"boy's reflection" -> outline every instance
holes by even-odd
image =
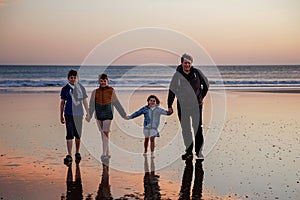
[[[157,175],[155,175],[155,170],[154,157],[151,157],[151,167],[149,171],[149,166],[147,156],[144,156],[144,172],[145,170],[144,179],[144,199],[151,199],[155,200],[157,199],[161,199],[160,188],[158,183],[159,181],[159,176]]]
[[[190,199],[190,193],[192,181],[193,171],[193,160],[190,159],[185,161],[185,166],[183,175],[182,179],[182,183],[180,192],[179,197],[180,200],[186,200]],[[194,183],[192,191],[192,199],[199,200],[202,198],[202,186],[204,174],[203,168],[202,164],[203,160],[197,159],[195,165],[195,172]]]
[[[79,163],[76,163],[76,170],[75,177],[75,181],[73,181],[72,164],[70,165],[68,165],[67,177],[66,180],[67,190],[66,199],[69,200],[82,200],[83,198],[83,194],[81,177]]]
[[[110,188],[109,181],[109,168],[108,164],[103,164],[103,169],[101,181],[99,186],[96,198],[96,200],[109,200],[113,199]]]

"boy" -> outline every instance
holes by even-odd
[[[99,74],[98,79],[99,87],[93,91],[91,97],[89,105],[89,117],[87,117],[87,121],[89,122],[94,112],[95,112],[95,116],[98,128],[101,134],[102,140],[103,153],[101,156],[101,161],[106,164],[108,164],[110,158],[109,143],[110,126],[114,116],[113,107],[115,107],[119,113],[123,118],[126,117],[126,113],[123,108],[118,99],[114,88],[108,85],[108,74]]]
[[[64,86],[61,90],[60,97],[61,95],[60,108],[60,120],[62,124],[66,124],[66,131],[67,149],[68,153],[64,159],[64,163],[68,165],[72,163],[72,143],[75,136],[76,151],[75,156],[77,162],[81,161],[81,156],[79,152],[80,144],[80,139],[82,131],[83,111],[83,105],[85,109],[88,117],[89,113],[88,108],[87,96],[85,88],[80,84],[78,82],[78,73],[74,70],[70,70],[68,74],[68,79],[69,83]]]

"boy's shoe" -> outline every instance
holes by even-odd
[[[193,159],[193,155],[190,153],[186,153],[182,155],[182,160],[186,160]]]
[[[81,161],[81,157],[80,153],[75,153],[75,162],[78,163]]]
[[[197,159],[204,160],[204,154],[203,156],[202,151],[201,151],[196,155],[197,157]]]
[[[66,165],[70,165],[72,162],[72,157],[69,155],[67,155],[64,159],[64,164]]]
[[[102,155],[101,157],[101,161],[103,164],[108,166],[109,164],[109,160],[111,156],[109,155]]]

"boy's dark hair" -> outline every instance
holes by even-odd
[[[108,80],[108,75],[103,73],[104,74],[100,74],[99,77],[99,79],[106,80],[104,79]]]
[[[71,76],[77,76],[78,74],[76,70],[71,69],[68,73],[68,78]]]
[[[147,98],[147,102],[152,98],[154,98],[156,100],[156,104],[159,105],[160,103],[160,101],[157,96],[153,95],[151,95]]]

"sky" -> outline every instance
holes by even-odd
[[[0,0],[0,64],[82,64],[91,52],[100,45],[125,32],[132,30],[153,27],[170,30],[183,35],[195,42],[205,50],[215,64],[300,64],[300,0],[294,0],[159,0],[87,0]],[[137,42],[140,37],[155,44],[160,40],[149,38],[146,34],[139,37],[130,39],[126,44],[124,40],[112,48],[116,50],[127,44]],[[143,56],[128,56],[121,60],[125,64],[143,63]],[[188,48],[183,44],[179,44],[175,40],[168,43],[181,47],[183,54]],[[165,62],[178,64],[178,60],[169,55],[170,59]],[[113,51],[109,51],[105,56],[110,57]],[[153,55],[153,63],[157,55]]]

